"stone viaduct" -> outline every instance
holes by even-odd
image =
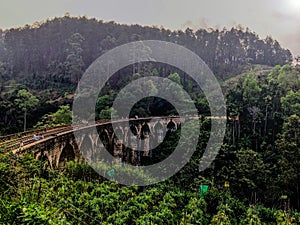
[[[76,141],[74,135],[74,130],[70,130],[46,137],[27,146],[23,146],[13,152],[16,154],[22,154],[29,151],[33,154],[35,159],[41,159],[48,160],[50,169],[63,167],[67,161],[84,161],[93,158],[93,160],[101,160],[101,152],[107,150],[116,160],[125,161],[133,165],[137,165],[141,156],[150,157],[152,156],[151,148],[152,149],[162,142],[167,131],[174,131],[178,129],[184,121],[184,118],[174,117],[153,117],[151,118],[146,118],[125,120],[121,120],[96,124],[92,126],[87,125],[79,127],[78,129],[84,130],[79,137],[80,141]],[[88,149],[88,154],[83,157],[79,149]],[[96,126],[97,131],[96,135],[89,131],[95,129]]]

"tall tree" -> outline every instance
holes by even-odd
[[[257,80],[255,78],[254,73],[252,70],[247,76],[243,83],[243,90],[244,90],[243,94],[243,98],[247,106],[251,107],[252,106],[256,105],[258,100],[260,96],[261,89],[258,84]]]
[[[26,90],[24,89],[20,89],[17,94],[17,99],[16,97],[15,102],[18,106],[24,113],[24,129],[22,130],[26,131],[27,120],[27,114],[28,110],[29,110],[37,105],[39,101],[35,96]]]
[[[294,114],[300,116],[300,90],[299,90],[296,92],[295,92],[292,90],[288,92],[286,96],[285,96],[280,99],[282,106],[282,107],[284,111],[286,116],[289,116]]]
[[[281,136],[276,143],[276,148],[280,155],[278,162],[279,162],[278,185],[283,188],[282,193],[286,194],[290,197],[295,206],[296,204],[298,209],[300,208],[300,189],[299,191],[300,185],[300,137],[299,139],[300,133],[300,117],[296,115],[291,115],[283,125],[283,131]]]
[[[83,52],[82,43],[85,40],[82,35],[78,33],[75,33],[71,35],[71,36],[67,41],[68,43],[67,54],[66,62],[65,63],[71,83],[79,84],[78,83],[80,78],[83,73],[85,64],[84,63],[82,55]]]

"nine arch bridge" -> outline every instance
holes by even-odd
[[[39,140],[34,140],[33,135],[35,131],[30,131],[24,137],[16,138],[10,138],[0,137],[0,148],[7,152],[11,152],[14,154],[22,155],[26,152],[31,152],[35,159],[44,159],[48,160],[50,168],[57,168],[65,165],[66,161],[76,160],[81,161],[94,159],[93,161],[101,160],[101,152],[107,150],[117,160],[125,161],[135,165],[139,163],[141,155],[151,157],[152,153],[152,149],[162,142],[167,131],[176,131],[186,119],[178,117],[151,117],[147,118],[119,120],[106,122],[73,126],[70,125],[48,130],[35,130],[43,134],[43,138]],[[85,154],[85,160],[79,149],[89,149],[88,154]],[[80,137],[76,136],[76,141],[73,133],[78,129],[85,132],[80,132]],[[96,129],[96,135],[91,131]]]

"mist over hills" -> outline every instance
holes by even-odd
[[[256,34],[248,29],[240,26],[234,28],[221,30],[215,29],[206,29],[192,30],[188,28],[184,31],[173,31],[163,28],[151,27],[136,25],[123,25],[112,22],[105,22],[101,20],[91,19],[84,17],[72,17],[66,14],[65,16],[56,18],[39,23],[37,22],[32,25],[1,31],[0,52],[0,62],[5,71],[5,75],[1,75],[3,80],[15,79],[32,78],[37,79],[42,76],[45,79],[53,81],[62,80],[71,72],[72,65],[77,64],[78,76],[98,57],[107,51],[115,47],[132,41],[143,40],[160,40],[172,42],[184,46],[198,54],[208,65],[211,68],[218,78],[223,80],[231,76],[241,73],[245,65],[261,64],[270,66],[283,65],[292,61],[292,55],[290,51],[281,47],[279,43],[270,36],[262,39]]]

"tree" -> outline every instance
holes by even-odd
[[[282,107],[284,111],[286,116],[292,115],[294,114],[299,116],[300,114],[300,90],[299,90],[296,92],[295,92],[291,90],[291,92],[290,90],[286,96],[281,98],[280,101],[282,105]]]
[[[278,77],[279,86],[285,93],[291,90],[295,91],[299,90],[300,86],[300,75],[293,67],[289,65],[284,65],[286,66],[281,67]]]
[[[300,177],[300,137],[299,139],[300,133],[300,117],[296,115],[289,116],[285,124],[284,122],[282,135],[276,143],[276,148],[280,155],[278,160],[279,164],[279,168],[278,181],[280,186],[284,187],[284,192],[290,196],[292,201],[296,204],[299,209],[300,205],[299,197]]]
[[[82,47],[82,42],[85,40],[80,33],[74,33],[67,41],[67,42],[69,46],[67,50],[67,56],[65,64],[72,83],[76,83],[78,84],[80,78],[83,73],[84,69],[84,63],[82,55],[83,50]]]
[[[259,98],[261,90],[254,76],[254,72],[252,70],[247,76],[243,83],[243,90],[244,90],[243,94],[243,98],[247,105],[248,104],[250,106],[254,106]]]
[[[139,41],[134,43],[134,47],[129,50],[130,61],[133,63],[132,72],[132,74],[139,73],[140,73],[141,67],[141,63],[139,62],[146,61],[150,61],[151,59],[150,54],[151,56],[152,51],[150,47],[146,46],[142,41]]]
[[[2,64],[0,60],[0,93],[1,93],[4,87],[3,88],[4,84],[4,76],[6,72],[5,69]]]
[[[213,216],[211,223],[211,225],[230,225],[231,223],[229,218],[227,214],[227,211],[231,209],[228,209],[227,205],[221,205],[218,207],[219,209],[216,215]]]
[[[252,195],[256,192],[259,195],[261,191],[260,187],[264,187],[268,179],[269,173],[267,166],[269,166],[261,158],[260,154],[250,149],[241,149],[236,152],[234,156],[235,160],[230,164],[228,179],[232,185],[230,186],[235,189],[237,193],[236,194],[241,196],[246,197],[250,200]],[[231,153],[231,154],[233,158],[233,153]]]
[[[300,60],[300,56],[298,55],[294,57],[294,61],[295,59],[297,66],[299,64]]]
[[[70,124],[72,120],[72,113],[69,105],[63,105],[59,107],[59,108],[55,113],[51,114],[51,117],[54,123],[63,125],[66,124]]]
[[[242,224],[256,225],[260,225],[262,224],[260,219],[256,208],[254,207],[256,206],[250,206],[247,211],[247,215],[245,219],[241,221],[244,223]]]
[[[61,105],[58,110],[54,113],[50,114],[47,114],[43,116],[41,121],[38,122],[38,123],[34,126],[38,128],[47,127],[51,127],[69,124],[71,124],[72,120],[72,113],[69,105]]]
[[[26,131],[26,127],[27,123],[26,119],[28,110],[31,108],[36,107],[39,102],[38,98],[31,94],[31,93],[24,89],[22,89],[18,91],[17,95],[17,99],[15,99],[15,102],[22,111],[24,111],[24,131]]]

